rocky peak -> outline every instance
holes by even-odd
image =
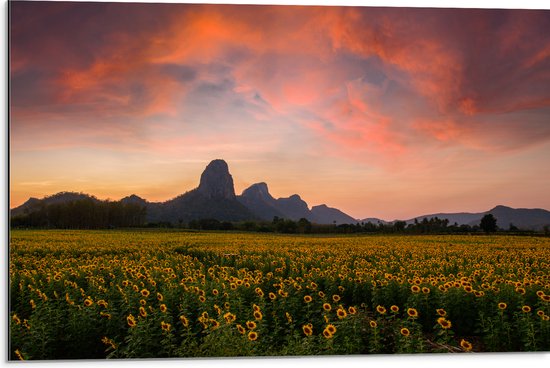
[[[40,202],[39,198],[31,197],[22,205],[25,206],[31,206],[36,204]]]
[[[315,210],[322,210],[329,209],[331,208],[326,205],[326,204],[323,204],[315,206],[312,207],[312,211]]]
[[[131,195],[123,198],[122,197],[121,202],[124,203],[140,204],[145,204],[146,202],[144,199],[134,194]]]
[[[217,159],[210,162],[201,175],[200,183],[197,191],[207,198],[212,199],[235,199],[234,185],[232,176],[229,172],[227,163],[223,160]]]
[[[277,201],[288,204],[294,206],[298,206],[303,208],[308,209],[308,207],[307,203],[303,200],[302,200],[300,196],[296,194],[294,194],[286,198],[279,198]]]
[[[287,198],[281,198],[277,199],[277,205],[280,211],[288,218],[295,220],[302,218],[308,219],[312,217],[307,203],[301,199],[300,195],[294,194]]]
[[[257,183],[252,185],[248,188],[243,191],[242,196],[245,197],[249,198],[268,199],[272,199],[272,197],[269,192],[267,184],[264,182],[260,182],[262,183]]]

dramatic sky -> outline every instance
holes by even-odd
[[[12,2],[10,13],[10,208],[21,204],[29,197],[41,197],[61,191],[80,191],[115,200],[133,193],[152,201],[165,201],[197,186],[201,172],[211,159],[222,158],[228,162],[238,194],[252,183],[266,181],[274,198],[298,193],[310,206],[325,203],[357,218],[377,217],[389,220],[436,212],[485,211],[496,205],[550,209],[550,11],[394,8],[197,5],[104,3]]]

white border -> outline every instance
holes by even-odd
[[[550,352],[545,353],[461,354],[447,355],[434,354],[418,355],[388,355],[294,358],[212,359],[181,359],[151,360],[93,361],[41,362],[39,367],[51,367],[81,365],[88,367],[113,367],[118,366],[147,367],[159,365],[166,367],[219,367],[239,368],[278,367],[284,365],[321,368],[326,367],[334,368],[344,364],[346,368],[357,367],[379,366],[387,367],[428,368],[433,367],[440,368],[471,367],[492,365],[499,367],[515,367],[527,365],[541,367],[550,366]],[[550,1],[534,0],[440,0],[366,0],[362,1],[306,0],[283,1],[279,0],[263,1],[244,1],[240,0],[228,1],[221,0],[215,1],[166,1],[123,0],[119,2],[186,3],[243,4],[312,5],[418,7],[477,8],[542,9],[550,9]],[[7,230],[8,196],[7,113],[7,74],[7,45],[2,50],[0,64],[4,73],[0,73],[2,85],[0,111],[5,118],[4,129],[0,129],[1,154],[0,160],[4,177],[4,185],[1,203],[4,210],[1,214],[2,231],[6,251],[5,256],[0,258],[0,273],[2,277],[0,284],[0,295],[5,301],[2,305],[4,318],[0,318],[0,327],[3,332],[3,348],[2,365],[7,364],[7,295],[7,257],[8,237]],[[7,26],[8,1],[3,1],[1,25],[2,39],[7,41]],[[110,2],[107,0],[94,0],[98,2]]]

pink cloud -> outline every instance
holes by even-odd
[[[550,42],[540,32],[546,21],[545,14],[525,12],[503,13],[498,11],[370,8],[298,7],[172,6],[163,10],[158,17],[152,17],[145,6],[135,17],[145,28],[130,24],[119,27],[108,26],[101,39],[86,59],[71,53],[59,38],[47,38],[46,47],[37,47],[56,78],[48,80],[56,100],[51,102],[53,111],[41,113],[61,116],[74,106],[99,118],[131,117],[139,120],[159,115],[185,120],[192,93],[202,84],[218,85],[223,78],[230,79],[233,94],[241,98],[252,117],[273,126],[286,119],[300,124],[322,139],[318,144],[327,146],[334,155],[356,156],[360,153],[377,153],[391,160],[423,148],[425,144],[447,144],[473,148],[477,132],[484,131],[485,115],[499,113],[507,114],[529,109],[538,109],[550,106],[548,63]],[[197,74],[193,80],[179,81],[162,70],[167,65],[187,65]],[[12,72],[14,76],[29,68],[28,54],[15,51]],[[373,69],[384,75],[383,85],[364,81]],[[507,134],[500,134],[501,138],[512,140],[520,125],[506,124]],[[222,94],[215,108],[226,108],[235,96]],[[208,71],[212,65],[221,65],[228,70],[222,74]],[[14,110],[15,115],[22,117],[31,110],[23,107]],[[90,20],[83,23],[83,29],[90,30],[97,25]],[[59,68],[54,67],[52,60],[60,60]],[[56,58],[55,54],[68,56],[67,60]],[[493,24],[501,24],[490,33]],[[492,143],[489,135],[485,140]]]

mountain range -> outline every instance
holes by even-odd
[[[544,226],[550,226],[550,211],[542,209],[537,209],[513,208],[501,205],[499,205],[487,211],[478,213],[440,213],[420,216],[406,221],[407,224],[413,223],[415,219],[420,222],[423,218],[431,218],[448,219],[450,225],[456,223],[459,225],[471,225],[469,226],[479,225],[482,217],[488,214],[492,214],[497,220],[497,227],[504,229],[508,229],[512,225],[519,229],[530,230],[542,230]]]
[[[165,202],[150,202],[134,194],[120,199],[122,203],[139,204],[146,208],[147,222],[187,223],[194,219],[212,218],[221,221],[234,221],[257,220],[272,221],[274,217],[296,220],[303,218],[318,224],[329,224],[380,223],[384,224],[391,223],[377,218],[356,219],[335,208],[323,204],[311,207],[297,194],[282,198],[274,198],[269,192],[268,185],[264,182],[254,184],[243,191],[241,195],[235,195],[233,179],[226,162],[220,158],[210,162],[202,173],[198,187]],[[482,217],[487,214],[493,214],[499,227],[506,229],[512,224],[520,229],[539,230],[550,223],[550,211],[542,209],[516,209],[499,205],[488,211],[477,213],[441,213],[419,216],[405,221],[409,224],[423,219],[436,217],[449,220],[449,224],[468,225],[478,225]],[[96,197],[81,193],[63,192],[41,199],[31,198],[22,205],[11,210],[11,216],[18,216],[33,212],[41,207],[57,203],[70,202],[85,199],[100,201]]]

